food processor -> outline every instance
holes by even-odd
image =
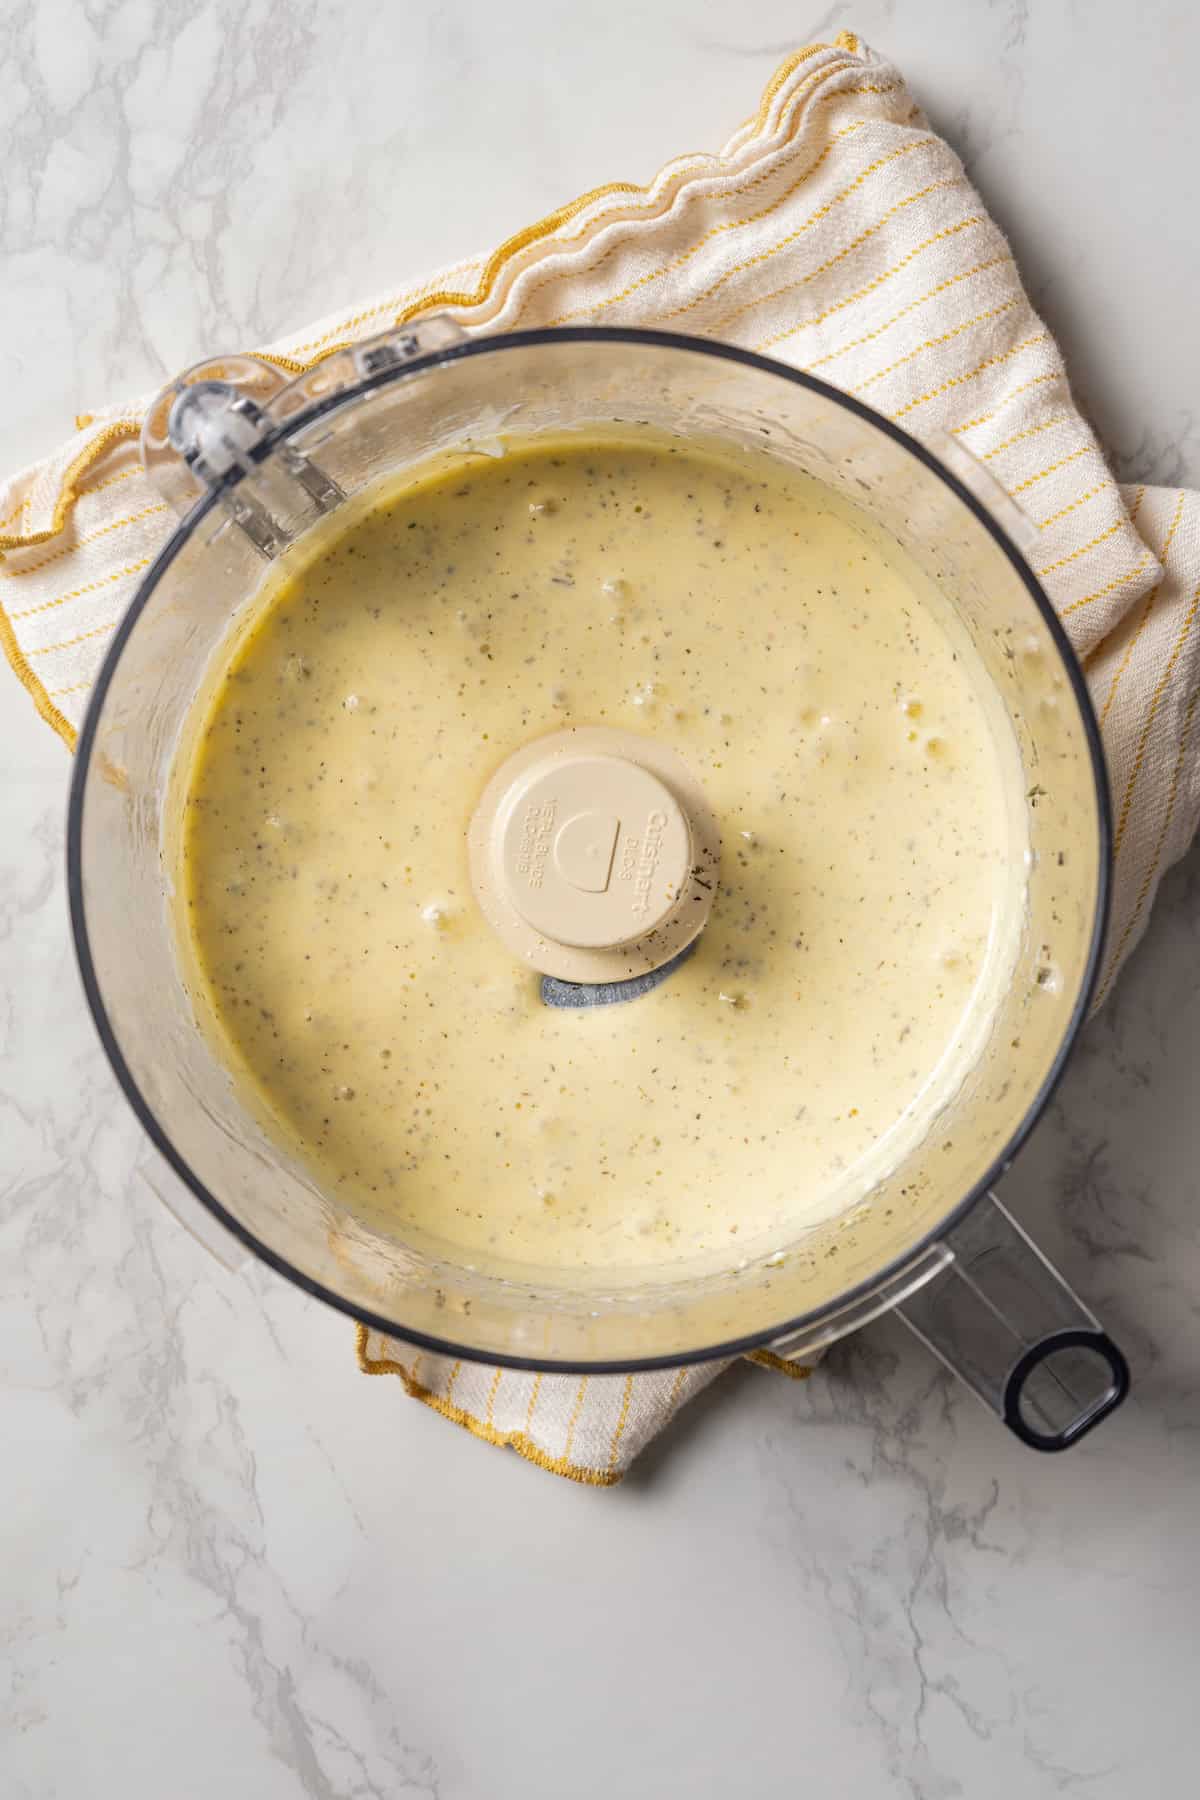
[[[991,1192],[1047,1104],[1090,1003],[1103,936],[1109,880],[1109,807],[1100,738],[1073,652],[1020,548],[1029,528],[1015,505],[953,438],[928,449],[851,397],[808,375],[732,346],[649,330],[553,329],[470,338],[441,316],[334,351],[307,370],[244,354],[209,360],[168,386],[149,410],[141,441],[146,471],[181,521],[146,575],[102,665],[80,736],[70,803],[68,858],[73,931],[88,1000],[116,1075],[163,1161],[154,1183],[168,1204],[227,1260],[252,1255],[360,1322],[437,1352],[532,1370],[610,1373],[670,1366],[766,1347],[786,1358],[808,1355],[891,1309],[1029,1446],[1053,1451],[1074,1443],[1125,1397],[1129,1375],[1122,1353]],[[171,774],[184,723],[237,623],[253,605],[274,558],[364,493],[445,452],[497,453],[505,438],[594,432],[616,426],[759,454],[828,485],[899,549],[954,609],[1001,704],[1021,758],[1026,907],[1016,964],[981,1056],[923,1140],[857,1205],[762,1255],[742,1252],[719,1267],[595,1272],[471,1266],[345,1207],[263,1127],[197,1023],[179,964],[171,916]],[[494,794],[464,796],[464,864],[499,936],[520,953],[521,932],[553,926],[571,953],[542,980],[546,1005],[632,1003],[690,952],[704,914],[681,907],[678,889],[699,842],[719,877],[716,825],[693,795],[682,825],[675,801],[686,782],[666,751],[640,754],[638,801],[656,821],[655,867],[677,874],[658,899],[635,868],[629,888],[674,935],[652,966],[624,967],[608,953],[631,935],[619,920],[582,925],[544,892],[503,909],[536,846],[515,833],[506,793],[554,792],[577,774],[516,743],[501,747]],[[587,744],[589,789],[635,780],[611,740]]]

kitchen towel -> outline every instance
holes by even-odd
[[[620,182],[594,191],[521,232],[492,252],[269,346],[264,354],[297,373],[336,347],[430,312],[447,310],[469,333],[571,323],[648,324],[729,340],[818,373],[935,445],[953,438],[983,465],[1037,529],[1031,559],[1083,662],[1104,735],[1115,797],[1115,896],[1098,1004],[1144,929],[1160,876],[1191,841],[1200,808],[1200,759],[1193,734],[1200,653],[1200,497],[1188,491],[1118,487],[1071,396],[1059,350],[1024,294],[1011,252],[948,145],[932,132],[897,70],[848,33],[834,43],[797,50],[771,79],[757,113],[719,153],[674,160],[645,189]],[[82,416],[69,444],[0,488],[0,641],[42,715],[72,744],[92,679],[139,578],[175,522],[136,460],[144,400]],[[458,1363],[360,1329],[358,1358],[365,1371],[400,1375],[408,1391],[491,1442],[508,1444],[541,1466],[594,1485],[615,1482],[642,1446],[720,1367],[623,1377],[545,1377]],[[236,346],[196,345],[197,356]]]

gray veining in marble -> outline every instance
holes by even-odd
[[[581,1491],[475,1442],[356,1368],[346,1324],[258,1271],[229,1275],[163,1212],[136,1173],[145,1154],[87,1021],[68,944],[61,866],[66,755],[0,670],[0,1400],[4,1477],[0,1623],[0,1789],[6,1800],[210,1800],[214,1792],[265,1800],[560,1800],[561,1795],[781,1799],[800,1791],[865,1800],[1119,1800],[1193,1790],[1200,1666],[1200,1106],[1200,854],[1167,879],[1153,927],[1005,1192],[1131,1351],[1137,1390],[1124,1412],[1068,1457],[1038,1459],[1019,1449],[890,1321],[843,1345],[808,1385],[741,1368],[704,1395],[617,1491]],[[15,0],[1,8],[0,461],[11,467],[59,439],[75,413],[226,344],[244,345],[495,239],[580,189],[617,177],[643,179],[677,150],[718,143],[792,43],[851,25],[899,59],[1006,226],[1123,477],[1200,482],[1200,355],[1191,290],[1198,230],[1186,180],[1200,149],[1194,81],[1200,26],[1191,8],[865,1],[812,16],[782,0],[588,4],[275,0]]]

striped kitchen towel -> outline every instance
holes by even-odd
[[[265,354],[297,373],[338,346],[433,311],[447,310],[469,333],[571,323],[650,324],[729,340],[821,374],[925,439],[957,438],[989,471],[1037,529],[1031,558],[1083,662],[1102,727],[1115,795],[1115,907],[1099,1000],[1144,929],[1161,875],[1191,841],[1200,809],[1200,762],[1193,733],[1200,652],[1200,499],[1190,491],[1118,487],[1089,426],[1074,405],[1058,348],[1026,297],[1010,250],[950,148],[930,127],[895,68],[849,35],[795,52],[770,81],[757,113],[718,153],[674,160],[645,188],[617,182],[566,205],[493,250],[268,347]],[[42,714],[71,745],[100,659],[141,575],[174,523],[136,460],[144,400],[82,416],[68,445],[0,488],[0,642]],[[491,1442],[507,1444],[545,1468],[597,1485],[616,1481],[640,1448],[719,1368],[589,1380],[507,1372],[440,1359],[363,1329],[358,1346],[363,1369],[400,1375],[408,1391]]]

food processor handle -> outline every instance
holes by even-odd
[[[1067,1449],[1123,1401],[1130,1385],[1127,1360],[1095,1318],[994,1195],[988,1193],[942,1242],[948,1255],[937,1273],[894,1307],[916,1335],[1026,1444],[1043,1452]]]

